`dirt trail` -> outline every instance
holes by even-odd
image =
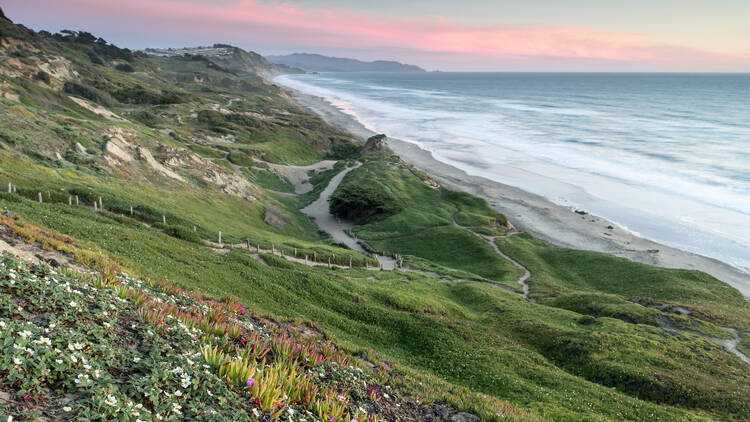
[[[496,243],[497,236],[488,236],[477,233],[466,227],[459,225],[455,220],[455,214],[452,218],[452,224],[456,227],[462,228],[490,244],[490,245],[498,255],[509,262],[516,267],[524,271],[524,273],[516,282],[520,285],[522,290],[520,294],[525,299],[535,304],[535,299],[529,297],[530,288],[526,282],[530,277],[531,275],[530,271],[524,266],[501,251]],[[518,232],[513,232],[508,235],[510,237]],[[512,289],[516,293],[520,293]]]
[[[732,339],[726,339],[714,337],[696,331],[678,328],[671,323],[667,318],[660,317],[656,319],[661,328],[670,330],[683,332],[699,336],[720,344],[729,352],[736,356],[745,363],[750,364],[750,358],[738,350],[737,347],[741,340],[739,335],[737,329],[728,327],[718,327],[728,332],[732,335]]]
[[[349,172],[359,167],[362,163],[357,164],[344,170],[332,178],[330,182],[320,195],[318,199],[300,211],[313,218],[320,229],[328,233],[333,237],[334,241],[344,244],[351,249],[367,255],[367,251],[357,241],[345,231],[355,227],[353,223],[342,221],[331,214],[329,210],[329,202],[330,198],[344,178]],[[382,268],[390,270],[395,269],[397,265],[395,259],[387,256],[375,255]]]
[[[72,257],[55,250],[49,251],[42,249],[39,244],[29,244],[22,238],[14,234],[10,228],[0,225],[0,253],[6,252],[14,255],[21,259],[34,263],[46,262],[55,267],[59,266],[73,268],[77,270],[83,270],[83,267],[73,260]]]
[[[216,242],[208,240],[204,240],[216,253],[223,254],[229,253],[232,250],[229,248],[247,250],[252,257],[262,263],[267,264],[259,254],[270,254],[278,256],[288,261],[310,266],[333,267],[345,269],[351,268],[347,265],[343,265],[331,263],[330,265],[326,262],[321,262],[313,261],[313,256],[308,255],[306,261],[305,256],[293,256],[294,252],[286,249],[279,249],[275,248],[269,249],[265,249],[251,244],[249,249],[247,243],[230,244],[226,243],[219,244]],[[367,269],[378,270],[378,267],[370,267]]]

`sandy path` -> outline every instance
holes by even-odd
[[[745,363],[750,364],[750,358],[738,350],[737,347],[741,340],[736,329],[728,327],[718,327],[728,332],[732,335],[732,339],[724,339],[710,336],[697,331],[682,329],[675,326],[665,318],[659,317],[657,321],[660,327],[664,329],[683,332],[699,336],[720,344],[729,352],[736,356]]]
[[[318,199],[300,211],[313,218],[320,229],[330,234],[335,242],[344,244],[351,249],[367,255],[368,253],[357,241],[346,233],[346,231],[356,226],[353,223],[342,221],[330,213],[329,208],[329,202],[330,198],[344,178],[349,172],[359,167],[362,163],[357,163],[355,166],[347,168],[332,178],[329,184],[323,191]],[[396,260],[386,256],[374,255],[384,269],[392,269],[396,268]]]
[[[533,303],[537,302],[533,298],[529,299],[529,294],[530,288],[526,282],[531,276],[530,272],[527,268],[504,253],[499,248],[496,243],[497,236],[488,236],[477,233],[466,227],[459,225],[455,220],[455,213],[452,217],[452,225],[466,230],[489,244],[499,256],[508,261],[516,267],[524,271],[524,273],[516,282],[521,286],[522,290],[521,292],[513,292],[520,293],[523,298]],[[512,236],[515,232],[511,234]]]

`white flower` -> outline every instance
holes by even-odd
[[[71,407],[65,406],[64,408],[63,406],[63,411],[65,412],[69,412],[73,409]]]
[[[98,369],[94,371],[94,374],[95,378],[99,378],[101,374],[101,370]]]
[[[78,306],[76,302],[75,301],[71,301],[69,304],[69,306],[74,307],[72,308],[76,308]]]
[[[142,359],[138,357],[134,357],[133,360],[133,362],[137,363],[138,362]]]
[[[178,404],[177,403],[173,403],[173,409],[172,407],[173,412],[177,414],[181,414],[181,411],[180,411],[182,407]]]
[[[22,364],[22,360],[18,358],[13,358],[13,361],[15,365],[20,365]]]
[[[58,364],[62,364],[63,362],[63,360],[61,359],[57,359],[54,361]]]
[[[106,404],[111,407],[113,407],[117,405],[117,400],[113,395],[109,394],[105,400],[105,404]]]
[[[174,396],[179,397],[180,397],[184,394],[179,390],[177,390],[174,394]]]
[[[25,330],[18,333],[23,339],[25,339],[33,334],[30,331],[26,330]]]

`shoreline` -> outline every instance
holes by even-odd
[[[543,241],[555,246],[602,252],[655,266],[703,271],[736,288],[750,302],[750,274],[746,274],[724,262],[664,245],[636,235],[601,217],[590,214],[580,215],[570,208],[555,204],[546,198],[479,176],[469,175],[465,171],[435,159],[431,153],[412,143],[388,137],[387,145],[406,162],[423,171],[448,188],[467,192],[486,199],[493,208],[505,214],[518,230],[526,231]],[[293,99],[298,105],[311,111],[333,126],[340,128],[363,140],[375,134],[354,118],[338,109],[324,98],[283,87],[294,94]]]

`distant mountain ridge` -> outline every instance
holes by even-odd
[[[288,55],[276,55],[266,56],[267,59],[274,64],[291,66],[312,72],[362,72],[366,71],[381,72],[425,72],[425,70],[417,66],[391,61],[380,60],[371,62],[366,62],[355,59],[331,57],[318,54],[300,53],[295,53]]]

